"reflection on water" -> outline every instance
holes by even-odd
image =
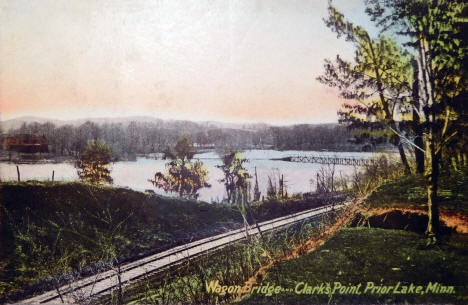
[[[315,186],[310,183],[310,179],[315,179],[317,171],[323,166],[319,164],[278,161],[269,159],[297,155],[316,155],[323,154],[329,156],[365,158],[373,157],[373,153],[341,152],[325,153],[315,152],[293,151],[254,150],[244,152],[245,157],[250,161],[245,165],[253,176],[255,166],[257,168],[259,187],[262,195],[266,194],[268,175],[272,175],[276,170],[283,174],[289,193],[309,192],[314,190]],[[158,193],[164,194],[161,190],[154,189],[148,179],[153,178],[155,173],[159,171],[164,171],[166,160],[157,160],[137,157],[137,161],[124,161],[116,162],[111,166],[114,185],[127,187],[140,191],[151,189]],[[54,164],[20,164],[21,179],[51,180],[53,170],[55,172],[55,180],[70,181],[78,179],[73,163],[56,163]],[[209,170],[209,181],[211,188],[200,189],[200,199],[209,201],[223,198],[225,194],[224,185],[218,181],[223,177],[222,171],[215,167],[222,163],[215,151],[196,155],[195,158],[200,158]],[[0,163],[0,179],[5,180],[17,180],[16,164],[7,163]],[[335,170],[338,177],[340,172],[344,175],[352,173],[355,169],[351,166],[336,165]]]

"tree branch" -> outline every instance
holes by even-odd
[[[409,144],[419,150],[423,152],[425,152],[425,150],[420,147],[404,136],[396,131],[396,130],[391,127],[389,127],[392,132],[393,132],[402,139],[406,141]]]

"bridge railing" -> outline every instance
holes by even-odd
[[[310,156],[290,156],[273,160],[278,160],[292,162],[312,163],[325,164],[345,165],[358,166],[364,166],[373,165],[375,162],[375,160],[371,158],[360,158],[348,157],[326,156]]]

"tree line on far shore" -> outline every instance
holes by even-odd
[[[336,124],[324,124],[314,125],[306,124],[287,126],[272,126],[257,124],[245,128],[207,127],[200,123],[184,122],[157,123],[132,121],[128,123],[110,123],[98,124],[91,121],[87,121],[80,125],[62,125],[58,126],[50,122],[42,123],[23,123],[21,127],[9,130],[8,135],[30,134],[34,135],[45,136],[50,146],[49,151],[58,156],[68,156],[77,157],[87,146],[92,141],[100,140],[105,142],[112,148],[114,159],[132,159],[137,154],[161,153],[169,146],[175,145],[181,136],[188,135],[197,148],[223,149],[227,147],[234,147],[239,150],[246,149],[306,150],[357,151],[371,151],[379,148],[387,142],[379,139],[356,137],[347,127]]]

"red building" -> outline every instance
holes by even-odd
[[[48,144],[46,138],[43,136],[39,136],[27,134],[22,134],[18,135],[12,136],[7,136],[2,139],[2,149],[9,151],[15,151],[23,153],[31,153],[44,152],[48,152]]]

